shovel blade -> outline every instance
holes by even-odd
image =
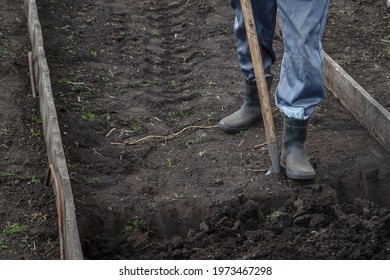
[[[280,158],[278,148],[276,143],[270,143],[269,145],[268,143],[268,148],[271,161],[271,166],[267,172],[266,175],[274,174],[278,174],[281,173],[280,160]]]

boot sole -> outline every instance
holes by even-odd
[[[287,177],[291,179],[302,180],[311,180],[315,179],[315,174],[311,175],[301,175],[293,174],[289,172],[288,171],[287,173],[286,166],[285,162],[281,161],[280,160],[281,171],[286,174]]]
[[[261,116],[259,116],[247,125],[242,127],[233,127],[227,126],[223,124],[220,121],[218,124],[219,128],[225,132],[230,133],[238,133],[249,128],[254,125],[261,120]]]
[[[225,132],[230,133],[238,133],[249,128],[251,126],[242,127],[238,128],[234,128],[226,126],[224,126],[220,124],[218,124],[219,128]]]

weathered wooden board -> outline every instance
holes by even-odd
[[[42,31],[38,16],[38,12],[35,0],[25,0],[25,5],[28,21],[28,28],[30,39],[32,45],[33,67],[37,90],[39,95],[40,109],[48,156],[49,164],[53,165],[61,187],[61,203],[63,227],[64,245],[64,259],[79,260],[83,258],[76,217],[73,196],[62,143],[55,105],[52,92],[49,69],[45,55],[43,40]]]
[[[324,72],[323,74],[325,85],[342,104],[369,132],[389,153],[390,151],[390,113],[382,106],[350,76],[327,54],[323,51],[324,59]]]

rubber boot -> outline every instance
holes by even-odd
[[[307,159],[306,154],[305,143],[307,135],[307,128],[308,120],[299,120],[291,119],[285,116],[284,120],[283,137],[283,142],[281,156],[281,167],[284,168],[288,177],[293,179],[306,180],[314,179],[315,175],[315,172],[309,161]]]
[[[219,122],[219,126],[223,131],[231,133],[237,133],[241,131],[246,129],[257,121],[261,119],[261,112],[258,92],[257,87],[255,81],[250,81],[246,80],[245,93],[244,102],[239,110],[224,118]],[[266,77],[268,89],[269,91],[272,83],[272,76]]]

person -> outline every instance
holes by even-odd
[[[322,37],[326,22],[329,0],[251,0],[262,56],[268,89],[272,83],[272,66],[275,61],[275,53],[273,49],[273,41],[275,33],[277,10],[279,11],[284,44],[284,49],[280,73],[280,79],[275,94],[275,101],[278,108],[282,111],[284,116],[282,149],[280,159],[281,167],[286,170],[286,174],[289,178],[306,180],[315,178],[315,172],[306,156],[305,143],[307,136],[307,128],[309,119],[318,104],[324,100],[325,92],[322,77],[323,58],[322,53]],[[234,32],[236,41],[239,65],[245,80],[245,94],[243,103],[239,110],[224,118],[219,123],[219,127],[226,132],[235,133],[247,128],[261,119],[261,112],[256,84],[241,7],[240,0],[230,0],[231,5],[235,12]]]

